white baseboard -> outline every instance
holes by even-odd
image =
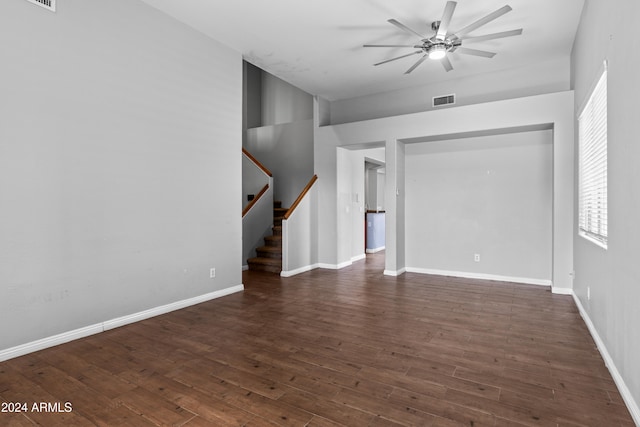
[[[244,290],[244,285],[239,285],[162,306],[125,316],[59,334],[3,350],[0,350],[0,362],[58,345],[99,333],[122,326],[194,305]]]
[[[19,357],[34,352],[38,351],[92,335],[100,333],[104,331],[102,324],[95,324],[56,335],[6,349],[0,351],[0,362]]]
[[[379,252],[385,250],[385,246],[380,247],[371,249],[366,249],[366,253],[371,254]]]
[[[631,393],[615,364],[604,343],[600,337],[596,329],[587,312],[576,294],[572,291],[571,293],[582,318],[587,326],[608,369],[613,378],[624,401],[636,425],[640,426],[640,408]]]
[[[496,275],[490,274],[441,270],[407,267],[405,271],[409,272],[423,274],[427,274],[443,276],[448,276],[473,279],[497,281],[519,283],[551,287],[553,283],[549,280],[517,277]]]
[[[336,269],[340,269],[351,266],[352,264],[352,262],[350,261],[345,261],[345,262],[338,264],[337,263]]]
[[[366,259],[366,253],[365,253],[358,255],[351,258],[351,263],[356,262],[361,260]]]
[[[552,285],[552,289],[551,289],[553,294],[566,295],[573,295],[573,290],[570,288],[565,288],[553,287]]]
[[[399,270],[389,270],[385,269],[383,272],[384,275],[396,277],[401,275],[408,271],[406,268],[403,268]]]
[[[249,268],[249,266],[247,265],[243,265],[242,267],[242,271],[247,271]]]
[[[339,264],[335,264],[319,263],[317,264],[319,268],[337,270],[353,265],[351,261],[347,261]]]
[[[225,296],[234,293],[245,290],[243,285],[239,285],[233,287],[227,288],[203,295],[172,303],[129,315],[106,321],[102,323],[105,331],[153,317],[173,311]]]
[[[306,266],[292,270],[285,271],[281,271],[280,276],[283,277],[289,277],[306,272],[319,268],[320,268],[320,264],[315,264],[307,266]]]

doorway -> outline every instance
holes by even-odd
[[[368,255],[384,251],[385,247],[385,202],[384,204],[386,175],[384,160],[374,159],[365,156],[364,168],[365,170],[365,212],[364,216],[365,238],[365,254]]]
[[[368,253],[377,254],[378,259],[382,257],[384,266],[384,242],[386,238],[384,211],[385,205],[384,201],[386,189],[385,168],[385,149],[384,145],[377,144],[365,146],[337,147],[337,155],[339,191],[339,203],[338,212],[339,216],[338,249],[341,259],[345,259],[355,262],[367,259],[367,232],[368,226],[367,215],[370,213],[378,219],[371,218],[371,226],[376,221],[378,237],[376,246]]]

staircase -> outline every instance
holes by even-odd
[[[273,215],[274,221],[272,229],[272,235],[264,237],[265,245],[257,248],[256,247],[257,257],[248,259],[247,262],[250,270],[257,271],[263,271],[275,273],[280,273],[282,270],[282,221],[285,214],[289,208],[281,208],[281,201],[274,201]]]

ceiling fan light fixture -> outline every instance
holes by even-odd
[[[433,44],[428,50],[428,55],[429,59],[434,60],[439,60],[445,57],[446,55],[446,46],[443,44]]]

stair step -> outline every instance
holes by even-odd
[[[274,216],[273,220],[274,222],[274,226],[281,226],[282,224],[283,217],[278,217]]]
[[[282,204],[282,202],[280,201],[275,201],[274,199],[274,208],[281,208]]]
[[[275,258],[282,259],[282,246],[262,246],[255,249],[259,258]]]
[[[278,235],[266,236],[264,239],[266,246],[276,247],[280,247],[281,249],[282,243],[282,234]]]
[[[282,236],[282,227],[281,225],[279,226],[274,226],[272,227],[272,231],[274,236]]]
[[[258,271],[263,271],[275,273],[280,273],[282,270],[282,263],[281,259],[258,257],[247,259],[249,270]]]
[[[284,208],[280,207],[281,208],[275,208],[273,209],[274,217],[284,217],[284,216],[288,210],[288,208]]]

